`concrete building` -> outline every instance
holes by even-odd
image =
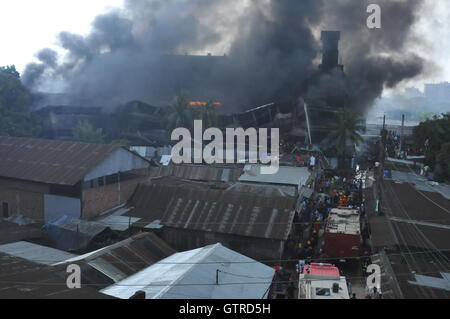
[[[424,89],[425,98],[430,102],[435,103],[447,103],[450,99],[450,83],[448,82],[441,82],[443,83],[431,84],[425,84]]]
[[[35,220],[42,223],[52,221],[64,215],[87,220],[92,219],[104,212],[125,203],[133,193],[142,176],[142,169],[146,169],[151,165],[147,160],[125,148],[111,145],[90,144],[77,142],[61,141],[7,137],[0,137],[0,217],[6,218],[21,215]]]
[[[95,127],[103,127],[102,114],[102,109],[99,107],[86,107],[64,106],[48,106],[35,112],[38,116],[42,130],[42,137],[44,138],[66,140],[73,138],[73,129],[77,127],[81,122],[86,121],[90,122]]]

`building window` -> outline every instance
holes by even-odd
[[[100,177],[99,179],[98,177],[98,183],[99,187],[103,187],[105,184],[105,179],[104,177]]]
[[[119,175],[117,174],[113,174],[115,175],[106,176],[105,181],[106,185],[108,185],[115,184],[119,182]]]

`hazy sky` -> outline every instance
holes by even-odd
[[[62,31],[68,31],[76,33],[85,34],[89,32],[91,23],[95,16],[112,8],[117,7],[122,5],[123,0],[4,0],[0,0],[0,39],[1,43],[0,50],[0,65],[6,65],[15,64],[21,72],[26,64],[34,59],[34,55],[41,49],[45,47],[54,47],[57,35]]]
[[[2,44],[0,48],[0,65],[6,65],[15,64],[21,72],[27,63],[34,60],[35,53],[45,47],[55,47],[56,35],[62,31],[68,31],[76,33],[85,34],[89,32],[91,23],[96,15],[122,5],[122,0],[0,0],[0,39]],[[425,0],[428,5],[417,28],[417,32],[427,35],[427,43],[416,48],[428,58],[435,61],[436,67],[433,72],[411,83],[404,84],[407,86],[415,86],[422,89],[425,82],[437,82],[450,80],[450,0]]]

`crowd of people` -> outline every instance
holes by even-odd
[[[300,202],[298,207],[299,217],[296,223],[295,231],[293,235],[289,237],[286,247],[288,251],[294,260],[305,260],[309,262],[316,260],[322,260],[327,257],[326,253],[323,249],[320,241],[321,231],[325,228],[328,217],[332,209],[340,207],[350,207],[358,210],[363,222],[366,212],[366,208],[363,195],[363,182],[362,177],[358,176],[350,177],[328,176],[324,175],[316,184],[314,195],[310,198],[305,198]],[[360,248],[362,260],[361,267],[366,267],[370,261],[370,248],[367,242],[369,235],[369,231],[364,222],[361,223],[362,244]],[[357,297],[350,293],[350,296]],[[297,272],[301,271],[297,267]]]
[[[287,246],[291,251],[295,250],[299,259],[301,259],[317,257],[323,253],[319,246],[319,235],[320,231],[324,226],[332,209],[339,207],[351,207],[359,210],[361,217],[365,216],[365,206],[363,201],[362,186],[362,181],[356,178],[349,178],[333,176],[324,176],[316,186],[316,196],[312,198],[302,200],[299,207],[299,220],[296,238],[290,238]]]
[[[324,173],[321,166],[323,160],[321,155],[311,152],[304,155],[296,155],[289,159],[296,166],[308,167],[312,171],[322,173],[322,177],[316,178],[312,195],[302,198],[297,205],[296,209],[298,213],[294,222],[294,230],[286,242],[284,259],[292,261],[284,265],[287,269],[281,268],[277,270],[277,281],[286,283],[285,285],[280,285],[276,288],[287,291],[288,298],[292,298],[294,293],[294,286],[287,283],[295,281],[301,271],[298,261],[303,261],[307,263],[326,261],[334,262],[327,257],[321,237],[325,228],[330,214],[333,209],[341,207],[357,209],[361,218],[361,232],[362,242],[360,247],[359,272],[367,276],[365,272],[371,261],[371,252],[369,239],[370,231],[366,222],[366,206],[363,193],[364,181],[364,174],[357,168],[355,175],[340,176]],[[382,298],[380,292],[372,292],[365,294],[364,298]],[[350,298],[356,299],[356,294],[349,289]]]

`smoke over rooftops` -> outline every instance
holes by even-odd
[[[421,0],[381,0],[383,29],[370,31],[366,25],[368,1],[339,0],[272,0],[250,1],[246,7],[243,0],[126,0],[124,9],[100,15],[93,21],[91,33],[86,37],[66,32],[59,34],[59,45],[68,52],[63,58],[48,48],[36,54],[40,62],[28,65],[23,76],[24,83],[31,89],[38,90],[64,81],[65,93],[91,100],[90,104],[111,106],[137,99],[153,104],[163,104],[182,89],[187,89],[195,99],[211,98],[225,103],[231,112],[280,100],[295,99],[300,96],[307,96],[319,100],[324,96],[344,95],[347,106],[365,110],[382,92],[384,87],[393,87],[402,81],[420,75],[426,62],[408,51],[408,42],[422,5]],[[319,30],[341,30],[340,50],[343,54],[346,76],[333,70],[321,75],[317,61],[322,51]],[[218,47],[228,47],[228,52],[222,52],[219,57],[205,54]],[[187,52],[204,52],[204,57],[184,56]]]

